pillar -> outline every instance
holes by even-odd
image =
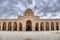
[[[35,24],[32,24],[32,31],[35,31]]]
[[[19,23],[17,21],[17,31],[19,31]]]
[[[12,23],[12,32],[13,30],[13,21]]]
[[[46,22],[44,22],[44,31],[46,31]]]
[[[0,32],[1,30],[1,21],[0,23]]]
[[[59,21],[58,23],[58,27],[59,29]],[[59,31],[60,30],[58,30],[58,31]]]
[[[8,22],[6,22],[6,31],[8,31]]]
[[[59,31],[60,29],[60,21],[59,23]]]
[[[26,31],[26,27],[25,23],[22,23],[22,31]]]
[[[51,31],[51,22],[49,22],[49,31]]]
[[[39,32],[40,30],[40,22],[38,26]]]
[[[54,31],[56,31],[56,22],[54,22]]]
[[[2,21],[1,24],[1,30],[2,32],[3,23]]]

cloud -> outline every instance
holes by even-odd
[[[28,8],[32,8],[35,14],[43,18],[54,18],[52,17],[57,18],[59,18],[60,16],[59,17],[60,13],[60,0],[0,0],[0,18],[9,18],[13,17],[13,18],[23,14],[24,11]],[[12,17],[12,15],[13,15],[13,16]]]

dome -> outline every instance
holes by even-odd
[[[25,16],[34,16],[34,11],[33,13],[32,9],[29,8],[25,10],[24,15]]]

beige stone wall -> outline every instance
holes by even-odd
[[[56,31],[56,22],[58,22],[58,25],[59,29],[57,30],[60,30],[60,19],[40,19],[39,16],[34,16],[34,14],[31,9],[27,10],[27,12],[25,12],[23,16],[18,16],[18,19],[0,19],[0,27],[2,32],[3,30],[2,31],[3,26],[3,22],[6,22],[6,31],[8,31],[8,23],[11,22],[12,24],[11,28],[12,26],[11,31],[13,31],[13,26],[15,25],[13,25],[15,21],[17,24],[17,31],[19,31],[19,23],[22,23],[22,31],[26,31],[26,25],[27,25],[26,23],[29,19],[32,23],[32,31],[35,31],[36,23],[38,23],[38,27],[37,25],[38,29],[38,31],[41,31],[41,22],[45,23],[44,24],[43,27],[44,25],[44,31],[46,31],[46,22],[50,23],[49,24],[49,31],[53,31],[51,29],[51,24],[53,21],[54,25],[54,31]],[[31,14],[30,15],[30,13],[31,13]]]
[[[50,23],[49,24],[49,31],[51,31],[51,22],[55,23],[54,24],[54,29],[56,32],[56,22],[58,22],[59,28],[60,31],[60,20],[58,19],[39,19],[38,17],[34,16],[23,16],[21,19],[21,17],[18,19],[0,19],[1,26],[1,30],[2,30],[3,22],[6,22],[6,31],[8,31],[8,22],[11,22],[12,24],[12,32],[13,30],[13,23],[16,22],[17,22],[17,31],[19,31],[19,23],[22,23],[22,31],[26,31],[26,21],[30,20],[32,23],[32,31],[36,31],[35,30],[36,23],[40,24],[38,26],[39,28],[38,28],[40,32],[40,27],[42,21],[44,24],[44,31],[46,31],[46,22]]]

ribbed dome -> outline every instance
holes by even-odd
[[[34,16],[34,14],[32,10],[33,9],[27,8],[29,9],[26,9],[25,13],[24,11],[24,16]]]

